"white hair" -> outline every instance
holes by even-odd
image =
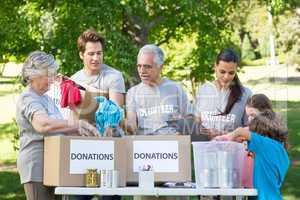
[[[156,65],[162,66],[160,65],[164,64],[164,54],[161,48],[157,46],[154,44],[148,44],[146,45],[145,45],[140,49],[138,55],[138,59],[142,54],[146,53],[150,53],[154,54],[154,63],[156,63]]]
[[[22,72],[22,82],[25,86],[26,85],[28,84],[30,79],[35,76],[47,74],[49,72],[55,73],[58,68],[58,65],[55,60],[53,56],[53,55],[40,51],[33,51],[35,52],[31,52],[25,61],[23,65]]]

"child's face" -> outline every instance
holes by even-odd
[[[246,113],[248,117],[248,123],[251,123],[249,122],[261,112],[257,109],[252,107],[246,106],[245,111],[246,109]]]

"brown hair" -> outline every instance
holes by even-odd
[[[287,131],[286,127],[283,123],[283,122],[280,118],[276,113],[269,110],[266,110],[258,115],[252,120],[251,121],[249,125],[249,129],[250,131],[254,131],[259,134],[271,138],[280,142],[283,143],[285,148],[287,148]]]
[[[267,110],[273,111],[272,106],[272,104],[270,100],[266,95],[262,94],[256,94],[249,98],[246,104],[247,106],[258,109],[261,112],[263,112]]]
[[[92,43],[100,42],[102,46],[103,49],[105,45],[105,41],[103,37],[93,29],[89,29],[85,31],[78,37],[77,44],[77,46],[80,52],[85,52],[86,43],[89,42],[94,42]]]
[[[222,115],[226,115],[229,114],[231,110],[235,103],[239,101],[242,95],[243,89],[243,87],[239,79],[237,74],[235,74],[234,78],[231,83],[230,86],[230,93],[229,95],[227,104],[224,111],[220,114]],[[220,61],[228,62],[232,62],[237,64],[238,66],[240,61],[239,57],[236,52],[232,49],[223,49],[217,56],[216,60],[216,64],[219,64]]]

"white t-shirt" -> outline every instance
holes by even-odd
[[[234,104],[229,114],[225,115],[220,115],[220,113],[224,112],[226,106],[229,98],[230,90],[222,90],[218,89],[214,83],[208,82],[198,88],[196,98],[196,102],[195,115],[201,118],[202,124],[205,128],[213,129],[212,128],[222,131],[228,132],[233,130],[239,127],[245,126],[247,122],[247,116],[245,110],[246,103],[248,99],[253,94],[247,87],[243,87],[242,95],[240,99]]]
[[[137,134],[173,134],[177,132],[176,128],[169,126],[167,122],[173,119],[184,115],[187,113],[188,101],[186,94],[181,86],[176,83],[172,81],[167,79],[163,79],[163,81],[160,85],[152,87],[141,82],[141,83],[129,89],[126,98],[126,107],[127,111],[135,112],[137,116],[138,128]]]
[[[84,86],[82,87],[88,86],[97,89],[98,92],[107,93],[111,92],[120,93],[125,93],[125,86],[124,79],[122,73],[115,69],[105,64],[102,64],[100,73],[96,75],[92,75],[92,76],[86,74],[83,69],[77,72],[73,75],[70,78],[78,84]]]

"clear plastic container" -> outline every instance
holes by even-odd
[[[246,152],[244,144],[228,141],[211,141],[209,142],[193,142],[194,163],[195,171],[196,184],[198,188],[237,188],[242,187],[242,179],[241,179],[243,171],[244,161],[246,156]]]

